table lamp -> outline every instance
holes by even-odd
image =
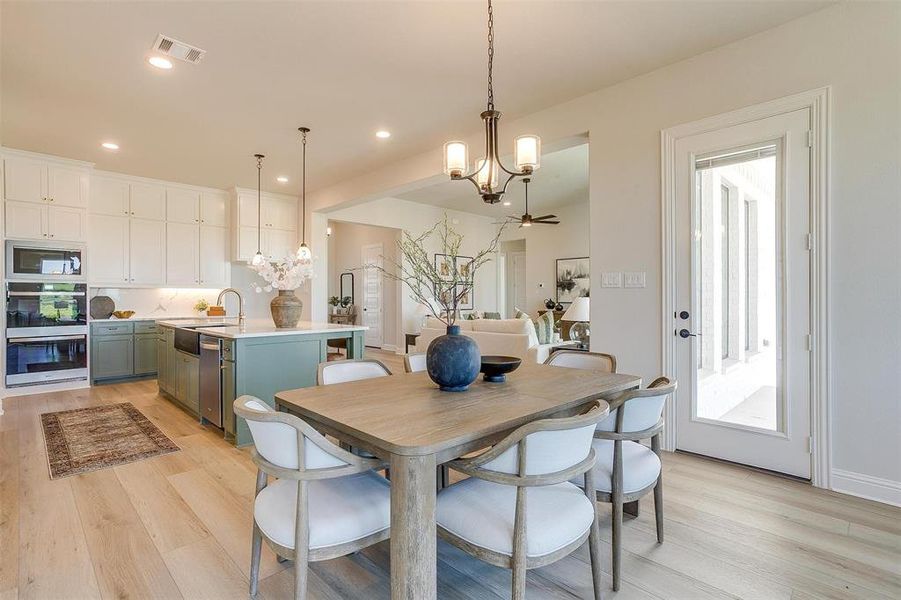
[[[570,329],[570,339],[577,341],[584,347],[588,347],[590,336],[590,301],[589,297],[579,297],[574,300],[564,314],[561,320],[575,322]]]

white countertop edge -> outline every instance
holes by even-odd
[[[203,317],[185,316],[142,316],[136,315],[126,319],[122,319],[113,317],[96,319],[98,318],[89,318],[88,323],[105,323],[112,322],[116,323],[120,322],[139,321],[153,321],[157,322],[161,321],[202,320],[207,319]]]
[[[368,327],[360,325],[342,325],[338,324],[303,322],[294,328],[277,328],[271,323],[248,322],[243,328],[237,326],[215,327],[199,327],[195,330],[202,334],[228,339],[234,339],[258,337],[286,336],[297,335],[310,335],[342,332],[365,331]]]

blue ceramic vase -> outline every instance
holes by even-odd
[[[471,338],[461,334],[459,325],[447,326],[447,333],[434,339],[429,345],[426,353],[427,371],[431,379],[444,391],[450,391],[454,392],[465,391],[473,381],[477,378],[481,368],[481,356],[477,343]]]

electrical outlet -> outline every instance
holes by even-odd
[[[622,287],[622,273],[618,272],[605,272],[601,274],[601,288],[618,288]]]
[[[624,272],[624,287],[629,288],[646,288],[646,272]]]

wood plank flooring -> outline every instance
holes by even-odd
[[[255,471],[246,451],[236,449],[157,394],[155,380],[6,399],[0,422],[0,600],[117,598],[210,599],[246,598],[250,555],[251,513]],[[656,545],[651,498],[643,499],[640,517],[627,519],[624,535],[624,580],[621,592],[613,594],[607,575],[605,597],[653,599],[746,598],[800,600],[815,598],[901,599],[901,509],[816,489],[796,481],[689,455],[669,453],[664,459],[666,543]],[[55,481],[49,480],[46,455],[38,414],[47,411],[130,401],[182,448],[180,452]],[[389,598],[389,541],[353,555],[312,565],[310,597],[324,600]],[[439,597],[458,600],[509,598],[510,573],[471,558],[447,544],[438,543]],[[528,574],[529,599],[590,598],[591,579],[586,547],[566,559]],[[281,563],[264,547],[260,597],[269,600],[293,597],[292,563]],[[367,350],[397,372],[404,370],[400,356]],[[609,565],[609,507],[602,505],[605,564]]]

